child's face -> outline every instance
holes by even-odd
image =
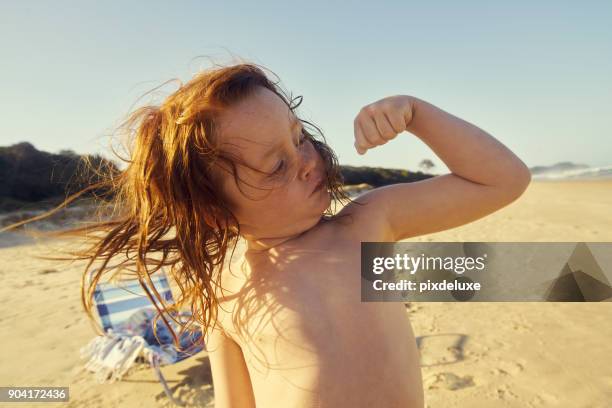
[[[259,86],[256,92],[224,113],[219,124],[219,142],[222,150],[237,155],[251,166],[266,173],[259,173],[239,164],[236,165],[240,186],[240,190],[231,173],[221,172],[224,192],[231,202],[230,207],[239,221],[242,234],[256,238],[281,238],[302,232],[317,224],[326,208],[330,205],[331,198],[325,186],[326,177],[323,159],[311,142],[304,139],[301,124],[283,101],[274,92]],[[323,180],[323,188],[314,189]]]

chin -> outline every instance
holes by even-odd
[[[321,205],[322,206],[318,207],[319,211],[319,217],[322,216],[325,211],[330,207],[331,203],[331,198],[329,194],[327,194],[324,199],[321,200]]]

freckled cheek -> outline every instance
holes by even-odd
[[[306,185],[295,180],[290,185],[280,188],[274,192],[274,196],[272,202],[276,205],[293,206],[298,205],[304,200],[304,196],[308,193]]]
[[[248,217],[252,223],[258,223],[269,226],[286,224],[286,219],[299,211],[299,209],[304,200],[298,200],[292,196],[283,195],[274,197],[271,195],[267,199],[257,202],[257,204],[248,209],[249,217]]]
[[[309,193],[307,184],[296,180],[292,181],[289,185],[281,186],[277,189],[275,189],[265,201],[273,208],[277,208],[283,211],[293,212],[297,211],[304,202],[305,198]]]

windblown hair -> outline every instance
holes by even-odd
[[[160,106],[146,106],[133,111],[120,128],[128,134],[129,158],[119,158],[127,164],[124,170],[109,171],[102,180],[68,197],[61,205],[42,215],[14,224],[11,228],[52,215],[86,193],[103,190],[108,192],[100,197],[105,217],[79,227],[53,233],[60,236],[86,235],[87,247],[72,254],[70,259],[87,261],[81,284],[81,300],[87,314],[95,322],[92,312],[95,286],[105,274],[136,277],[166,324],[169,317],[181,325],[181,336],[185,330],[194,331],[201,327],[192,328],[195,322],[206,331],[216,322],[218,301],[216,294],[228,250],[234,251],[240,234],[239,224],[222,192],[217,168],[229,168],[238,184],[236,165],[240,160],[221,151],[216,131],[220,114],[249,95],[258,87],[265,87],[280,97],[292,111],[300,105],[302,98],[288,98],[277,83],[270,80],[259,66],[251,63],[242,63],[235,65],[211,68],[200,72],[163,101]],[[305,135],[324,160],[328,186],[333,202],[351,201],[343,189],[337,157],[327,144],[319,128],[309,122],[301,120],[318,131],[321,141],[305,128]],[[152,285],[151,277],[163,267],[181,291],[174,305],[168,305]],[[175,320],[173,312],[184,310],[187,304],[193,317],[187,323]],[[335,216],[329,207],[322,216],[329,220]],[[175,343],[178,348],[178,336],[172,331]]]

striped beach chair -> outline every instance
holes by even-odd
[[[154,333],[152,321],[157,312],[151,300],[145,293],[138,280],[128,280],[117,283],[106,282],[97,284],[94,293],[94,301],[99,319],[105,335],[93,339],[88,345],[81,349],[81,357],[90,359],[85,368],[96,373],[99,382],[113,382],[122,378],[132,364],[137,361],[146,361],[153,368],[169,399],[179,406],[184,405],[174,398],[161,371],[160,366],[172,364],[183,360],[203,350],[203,347],[195,344],[202,336],[201,332],[183,334],[179,339],[181,350],[177,350],[173,343],[173,339],[162,319],[157,320],[157,329]],[[160,269],[150,278],[166,304],[174,304],[171,290],[166,276]],[[189,312],[182,312],[174,317],[184,323],[189,316]],[[178,336],[179,326],[168,317],[166,317]]]

